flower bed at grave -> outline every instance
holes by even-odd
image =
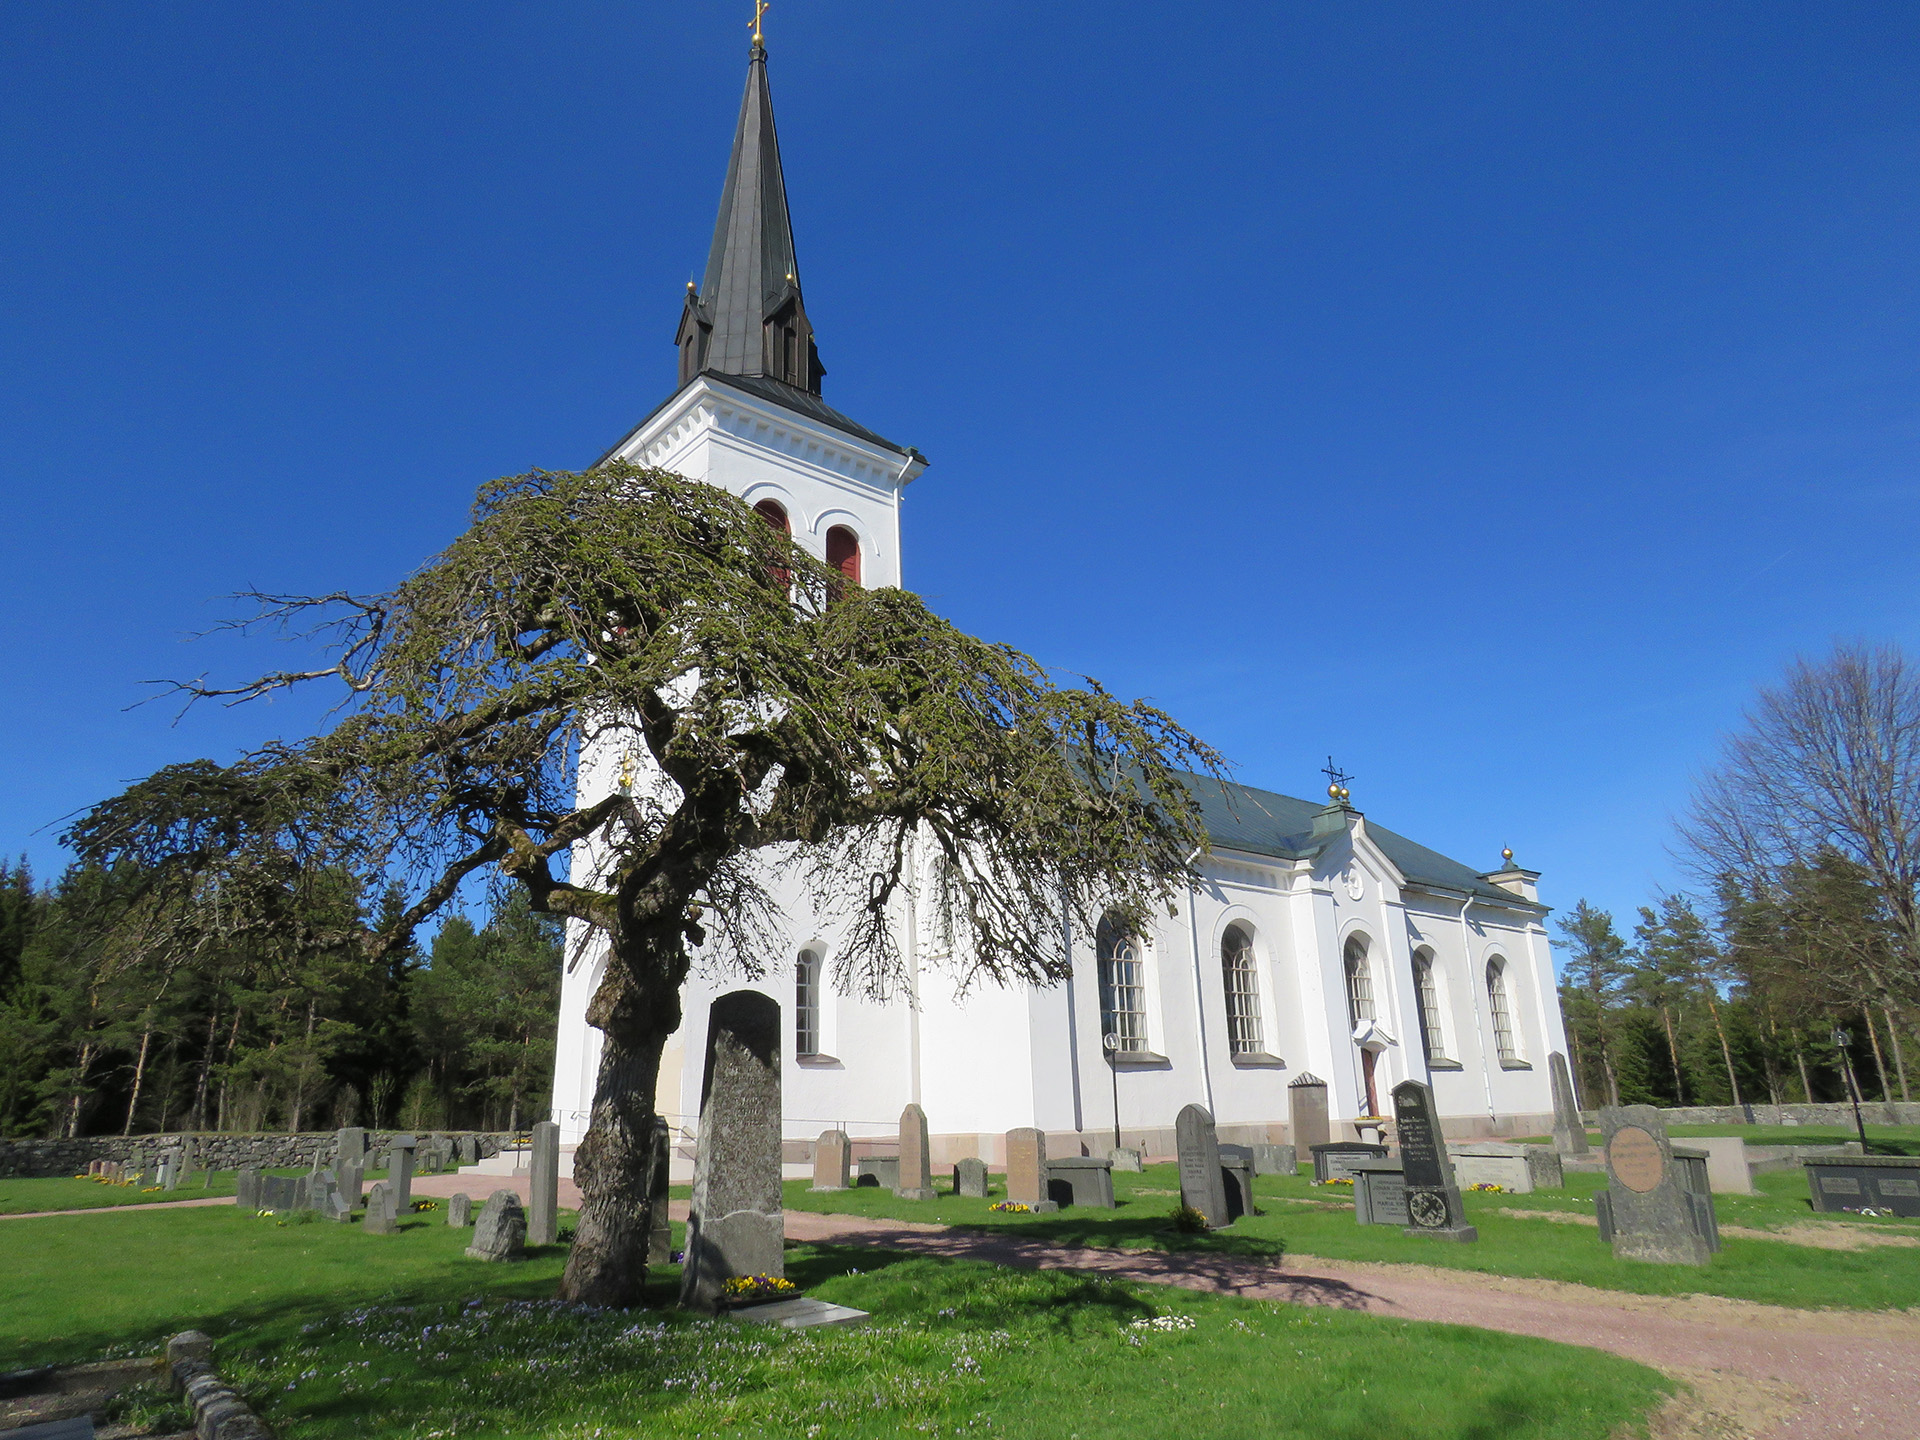
[[[1311,1183],[1322,1186],[1345,1186],[1350,1188],[1354,1183],[1352,1177],[1345,1177],[1335,1176],[1323,1181],[1316,1181]]]
[[[1030,1206],[1023,1202],[1007,1200],[992,1204],[989,1208],[990,1212],[1001,1213],[1033,1213]]]
[[[1502,1194],[1508,1193],[1505,1186],[1491,1182],[1477,1182],[1465,1188],[1470,1192]]]
[[[800,1294],[800,1287],[782,1277],[762,1274],[727,1279],[722,1286],[723,1299],[731,1305],[741,1306],[794,1297]]]

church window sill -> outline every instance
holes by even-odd
[[[830,1055],[816,1053],[797,1055],[795,1061],[797,1065],[806,1068],[839,1069],[844,1068],[841,1060]]]
[[[1513,1058],[1503,1058],[1500,1063],[1502,1071],[1531,1071],[1533,1068],[1529,1062]]]
[[[1232,1064],[1237,1068],[1270,1069],[1286,1069],[1286,1063],[1283,1058],[1263,1051],[1234,1053],[1231,1057]]]
[[[1129,1052],[1116,1052],[1111,1055],[1111,1063],[1118,1069],[1140,1070],[1145,1069],[1171,1069],[1171,1062],[1166,1056],[1148,1051],[1131,1051]]]
[[[1428,1058],[1427,1067],[1430,1071],[1461,1071],[1464,1067],[1462,1062],[1440,1055],[1435,1055]]]

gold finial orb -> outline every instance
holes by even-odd
[[[1341,797],[1341,787],[1336,783],[1329,785],[1327,792],[1330,800],[1338,801]]]
[[[1350,799],[1350,790],[1345,785],[1339,786],[1339,798],[1344,802]]]
[[[1502,858],[1508,865],[1512,864],[1514,857],[1514,853],[1510,847],[1507,847],[1502,850]]]

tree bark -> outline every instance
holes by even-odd
[[[1683,1107],[1686,1103],[1682,1068],[1669,1005],[1661,1005],[1661,1013],[1674,1075],[1676,1104]]]
[[[1869,1034],[1871,1049],[1875,1061],[1880,1087],[1880,1097],[1883,1102],[1891,1100],[1891,1091],[1888,1084],[1888,1076],[1875,1022],[1870,1007],[1862,1006],[1862,1016]]]
[[[1795,1055],[1803,1088],[1804,1102],[1809,1104],[1813,1103],[1811,1092],[1810,1076],[1803,1048],[1796,1044]]]
[[[606,1029],[588,1132],[574,1155],[574,1175],[583,1195],[574,1240],[559,1290],[560,1299],[603,1307],[630,1308],[643,1302],[652,1216],[655,1096],[662,1053],[672,1030],[635,1026],[630,1030]]]
[[[1743,1104],[1728,1040],[1711,986],[1706,989],[1706,998],[1717,1032],[1729,1081],[1733,1105],[1738,1106]]]
[[[1904,1053],[1899,1038],[1899,1025],[1896,1013],[1890,1003],[1883,1002],[1883,1011],[1889,1027],[1889,1037],[1894,1057],[1897,1078],[1901,1093],[1902,1102],[1911,1102],[1907,1072],[1904,1061]]]
[[[126,1119],[123,1127],[122,1136],[131,1135],[136,1109],[140,1098],[152,1032],[150,1024],[143,1032],[142,1039],[136,1063],[131,1094],[129,1099]]]
[[[196,1080],[195,1097],[189,1113],[188,1128],[196,1132],[204,1129],[207,1096],[214,1053],[219,1007],[217,1002],[210,1008],[207,1033],[202,1059]]]

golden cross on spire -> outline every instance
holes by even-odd
[[[755,13],[751,24],[753,45],[758,47],[763,45],[762,24],[762,17],[765,11],[769,6],[770,0],[755,0]]]

